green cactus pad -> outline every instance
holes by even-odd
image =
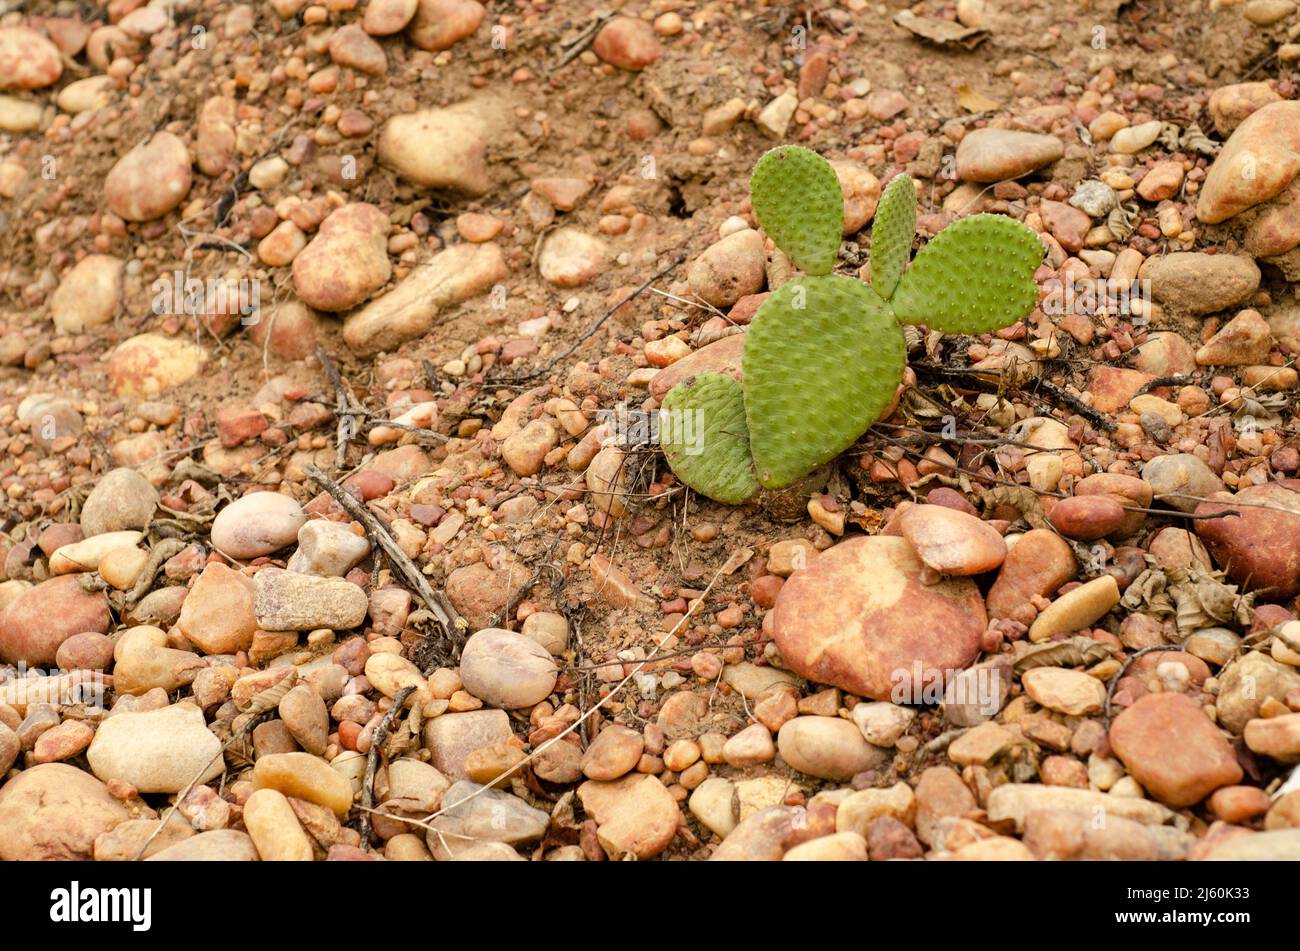
[[[759,159],[750,180],[751,204],[762,228],[799,268],[813,275],[829,274],[834,265],[841,241],[843,222],[843,196],[837,175],[829,163],[815,152],[798,146],[781,146],[768,152]]]
[[[889,308],[869,286],[849,277],[832,276],[795,278],[773,293],[759,309],[746,336],[743,358],[743,393],[752,454],[759,482],[768,489],[785,487],[844,451],[876,420],[892,400],[905,364],[905,344],[902,331]]]
[[[1007,326],[1029,313],[1038,301],[1034,274],[1046,251],[1034,231],[1008,217],[983,213],[961,219],[940,232],[919,252],[897,287],[891,301],[896,317],[903,323],[920,323],[945,333],[981,334]]]
[[[742,386],[727,374],[705,372],[676,385],[665,395],[660,412],[660,444],[674,473],[691,488],[715,501],[739,505],[759,491],[750,454]]]
[[[876,210],[872,226],[870,254],[872,286],[883,299],[889,300],[894,293],[908,260],[915,231],[917,201],[914,183],[910,177],[904,174],[896,177],[886,186]]]

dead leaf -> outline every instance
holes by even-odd
[[[961,107],[971,113],[975,113],[998,110],[1001,104],[997,101],[992,99],[973,89],[968,84],[962,83],[958,89],[958,102]]]
[[[956,22],[932,17],[917,16],[909,10],[902,10],[894,16],[894,22],[918,37],[937,44],[947,46],[956,45],[971,51],[987,38],[987,32],[982,29],[962,26]]]
[[[1052,642],[1028,648],[1014,663],[1014,669],[1017,674],[1039,667],[1073,667],[1093,664],[1110,658],[1112,654],[1110,646],[1104,643],[1085,636],[1075,636],[1062,641]]]

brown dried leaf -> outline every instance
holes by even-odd
[[[1030,669],[1049,666],[1062,667],[1072,667],[1090,665],[1112,657],[1112,650],[1109,645],[1085,636],[1075,636],[1065,640],[1047,643],[1028,648],[1014,663],[1014,669],[1017,674],[1021,674]]]
[[[987,31],[977,28],[967,27],[952,21],[932,17],[918,16],[909,10],[903,10],[894,15],[894,22],[918,37],[936,44],[946,46],[959,46],[971,51],[988,37]]]

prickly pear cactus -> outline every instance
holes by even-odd
[[[762,304],[747,334],[743,357],[743,393],[752,453],[759,483],[771,489],[786,486],[848,448],[880,415],[893,398],[905,364],[905,345],[902,331],[888,307],[869,286],[849,277],[833,276],[796,278],[783,286]]]
[[[837,175],[827,161],[815,152],[798,146],[781,146],[766,153],[757,163],[750,181],[751,203],[762,228],[799,268],[812,275],[829,274],[834,264],[841,241],[843,222],[843,196]]]
[[[898,175],[886,186],[876,210],[872,226],[870,255],[872,286],[883,299],[889,300],[893,295],[905,268],[910,252],[916,224],[916,196],[914,183],[908,175]]]
[[[958,220],[937,234],[917,255],[890,300],[897,318],[904,323],[920,323],[945,333],[977,334],[1005,327],[1027,314],[1038,302],[1034,274],[1046,251],[1035,233],[1025,225],[1000,215],[980,214]]]
[[[707,371],[674,386],[665,396],[660,409],[659,421],[660,443],[674,473],[691,488],[716,501],[733,504],[743,503],[759,491],[751,457],[742,388],[732,377]]]
[[[873,285],[830,273],[838,253],[843,221],[843,199],[836,173],[824,158],[806,149],[785,145],[766,153],[758,162],[750,182],[752,207],[766,233],[806,274],[779,287],[759,308],[744,341],[742,385],[721,374],[708,373],[673,388],[663,402],[670,430],[660,436],[669,464],[685,483],[715,500],[735,503],[776,497],[851,446],[891,404],[906,363],[906,345],[899,321],[924,324],[943,333],[981,333],[1007,326],[1027,314],[1038,300],[1034,276],[1045,251],[1035,232],[1009,218],[983,214],[957,221],[929,242],[906,268],[916,223],[916,187],[908,176],[898,176],[888,185],[876,210],[871,246]]]

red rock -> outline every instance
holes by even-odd
[[[234,404],[221,407],[215,414],[215,423],[221,443],[225,448],[232,448],[255,438],[267,429],[268,421],[262,413],[250,406]]]
[[[1055,533],[1045,529],[1035,529],[1024,534],[1010,549],[999,574],[987,595],[989,615],[996,618],[1010,617],[1033,596],[1047,597],[1076,576],[1077,568],[1073,554],[1068,544]]]
[[[0,658],[9,663],[46,667],[55,664],[58,649],[65,640],[78,633],[89,631],[106,634],[111,623],[107,599],[102,593],[82,589],[80,575],[70,574],[49,579],[22,593],[0,616]]]
[[[1144,480],[1133,476],[1116,473],[1097,473],[1079,480],[1074,487],[1074,495],[1078,497],[1100,495],[1112,498],[1127,509],[1150,507],[1153,499],[1153,487]],[[1146,516],[1143,512],[1125,511],[1123,521],[1116,531],[1117,536],[1125,537],[1136,533],[1144,524]]]
[[[598,32],[592,45],[592,50],[600,59],[617,67],[634,71],[641,70],[655,62],[663,49],[650,23],[628,16],[619,16],[610,21]]]
[[[1088,379],[1088,390],[1093,395],[1093,407],[1104,413],[1116,413],[1124,410],[1130,401],[1140,388],[1155,378],[1139,371],[1116,367],[1101,365],[1093,367]]]
[[[1206,502],[1197,505],[1196,514],[1201,515],[1232,509],[1241,514],[1219,518],[1195,520],[1195,529],[1220,567],[1224,569],[1232,580],[1253,590],[1267,589],[1271,600],[1286,600],[1300,593],[1300,480],[1289,479],[1244,489],[1232,496],[1223,496],[1224,501]],[[1252,504],[1233,509],[1233,500]]]
[[[214,654],[232,653],[250,648],[257,625],[253,607],[253,579],[218,562],[208,564],[191,589],[182,606],[178,624],[185,637],[205,653]]]
[[[408,35],[412,43],[421,49],[432,51],[445,50],[476,32],[482,21],[485,13],[485,7],[476,0],[420,0],[408,30]]]
[[[942,574],[963,576],[979,574],[997,568],[1005,559],[1007,551],[1006,543],[995,529],[979,519],[955,509],[936,505],[913,505],[906,509],[898,519],[901,532],[925,564]]]
[[[1155,799],[1176,808],[1194,805],[1218,788],[1239,782],[1243,774],[1229,743],[1197,703],[1183,694],[1158,693],[1145,696],[1119,714],[1112,724],[1109,736],[1112,749],[1133,776]]]
[[[966,667],[978,654],[980,637],[987,623],[983,600],[973,582],[955,577],[927,586],[921,582],[927,571],[906,539],[878,536],[848,539],[826,551],[785,581],[773,610],[772,635],[786,664],[801,676],[879,700],[891,699],[895,693],[918,698],[952,672]]]
[[[1105,495],[1088,495],[1071,497],[1059,500],[1051,509],[1050,520],[1062,535],[1080,541],[1093,541],[1115,533],[1123,525],[1127,513],[1117,500]]]
[[[1065,203],[1043,199],[1040,205],[1039,212],[1044,224],[1051,233],[1066,250],[1076,252],[1082,248],[1085,237],[1092,226],[1092,221],[1086,213]]]

